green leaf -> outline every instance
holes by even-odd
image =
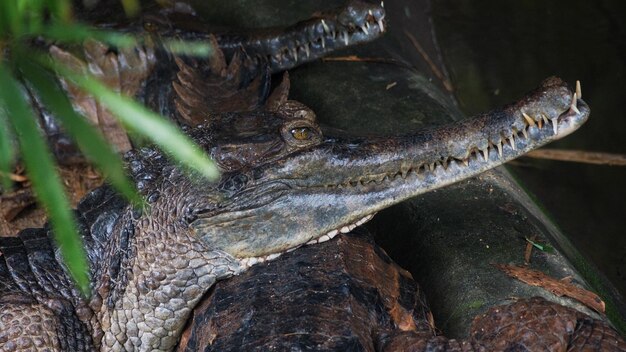
[[[40,66],[30,62],[26,57],[21,57],[19,65],[25,77],[30,83],[42,101],[61,122],[70,135],[76,140],[80,148],[98,167],[105,175],[108,181],[127,198],[136,204],[140,204],[141,200],[131,183],[125,176],[123,164],[117,154],[107,143],[94,127],[88,123],[86,118],[78,114],[73,108],[62,88],[51,74]]]
[[[95,39],[109,44],[118,48],[125,48],[132,47],[137,45],[137,41],[135,37],[131,35],[100,30],[95,29],[91,27],[75,23],[55,23],[57,22],[48,24],[41,33],[30,33],[33,35],[43,35],[48,38],[56,40],[60,42],[69,43],[81,43],[88,39]]]
[[[71,19],[72,11],[71,4],[69,0],[47,0],[47,5],[50,10],[51,14],[58,19],[67,24]]]
[[[207,57],[211,54],[213,49],[211,44],[207,41],[208,42],[196,41],[188,41],[176,39],[163,39],[162,42],[165,49],[174,54],[179,55],[183,54],[189,56],[203,57]]]
[[[75,72],[63,65],[49,61],[44,61],[43,64],[56,71],[70,81],[93,96],[113,113],[126,128],[138,134],[144,135],[183,165],[198,172],[209,180],[216,180],[219,176],[219,172],[216,166],[198,146],[190,139],[180,132],[176,125],[166,120],[130,98],[120,95],[108,88],[93,76]]]
[[[1,34],[6,34],[7,31],[13,32],[11,33],[16,36],[20,34],[22,29],[22,23],[23,19],[18,9],[18,1],[0,1],[0,24],[2,24],[2,30],[6,32]]]
[[[25,98],[23,87],[16,81],[9,70],[0,62],[0,91],[2,92],[9,119],[14,126],[28,174],[38,198],[48,212],[55,237],[70,273],[84,294],[88,294],[89,284],[85,254],[81,239],[78,235],[69,203],[64,193],[62,185],[54,167],[53,160],[44,140],[39,131],[33,112]]]
[[[534,241],[528,238],[526,238],[524,239],[536,248],[544,252],[549,253],[554,253],[554,248],[547,244],[542,244]]]
[[[0,181],[4,190],[10,189],[12,185],[9,175],[14,157],[14,153],[12,141],[12,135],[9,129],[7,112],[6,111],[6,105],[4,102],[4,98],[5,94],[0,90]]]
[[[108,44],[117,48],[130,48],[138,45],[139,39],[131,34],[124,34],[103,30],[99,30],[86,26],[78,24],[51,23],[42,30],[41,33],[32,33],[32,35],[44,35],[49,38],[62,42],[69,43],[81,43],[88,39],[94,39]],[[162,38],[162,43],[165,49],[174,54],[182,54],[190,56],[203,57],[207,57],[211,54],[213,49],[211,44],[207,41],[188,41],[177,39]]]
[[[128,17],[132,17],[138,14],[140,10],[140,6],[138,1],[136,0],[121,0],[125,12]]]

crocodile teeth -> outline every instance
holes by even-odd
[[[322,48],[325,48],[325,39],[323,35],[321,38]]]
[[[526,139],[528,138],[528,134],[525,128],[523,130],[522,128],[522,133]]]
[[[502,141],[499,141],[496,145],[496,146],[498,150],[499,157],[501,158],[503,157],[503,153],[502,148],[503,148],[502,143]]]
[[[512,149],[515,150],[516,150],[515,139],[514,140],[514,135],[511,135],[509,138],[510,144]]]
[[[542,113],[541,115],[540,115],[546,125],[548,124],[548,120],[547,116]]]
[[[277,258],[283,254],[281,253],[276,253],[261,257],[251,257],[240,260],[241,265],[245,268],[246,268],[250,267],[259,263],[264,263],[262,262],[273,260]],[[290,250],[296,250],[294,249],[296,248],[292,249]]]
[[[486,148],[480,151],[482,152],[484,159],[484,161],[488,161],[488,149]]]
[[[580,114],[580,112],[576,105],[577,101],[576,98],[576,94],[574,94],[572,98],[572,103],[571,101],[570,109],[574,111],[578,114]]]
[[[362,225],[370,220],[374,217],[375,213],[366,216],[362,218],[355,223],[343,226],[341,228],[333,230],[322,236],[318,238],[308,241],[305,245],[310,245],[325,242],[333,238],[340,233],[348,233],[355,229],[358,226]],[[287,251],[291,251],[295,249],[291,249]]]
[[[522,113],[528,125],[533,126],[535,125],[535,123],[534,119],[529,116],[528,114],[524,113]]]
[[[401,177],[404,179],[406,179],[407,176],[410,170],[410,169],[409,165],[404,165],[403,163],[400,168]]]
[[[543,119],[542,121],[541,119],[537,121],[538,128],[541,129],[543,126]]]
[[[275,254],[268,255],[266,258],[266,260],[272,260],[277,258],[283,253],[273,253]]]
[[[349,40],[348,33],[344,31],[342,33],[345,45],[348,46],[349,44]]]
[[[558,132],[558,118],[554,118],[551,120],[553,125],[553,130],[555,136]]]
[[[319,238],[318,238],[316,242],[318,243],[322,243],[327,241],[331,239],[329,236],[325,235],[324,235]]]
[[[577,99],[581,99],[582,97],[582,93],[581,84],[579,80],[577,80],[576,83],[576,95]]]
[[[324,29],[325,33],[330,33],[330,29],[324,20],[323,18],[321,21],[321,23]]]
[[[304,47],[305,52],[308,59],[310,56],[310,49],[308,44],[307,43]]]
[[[370,214],[356,222],[356,225],[359,226],[365,223],[373,218],[375,214]]]
[[[377,22],[380,29],[380,32],[384,32],[384,26],[382,18],[380,19],[378,19]]]
[[[366,26],[365,25],[361,25],[363,26],[360,26],[361,30],[366,34],[367,34],[368,36],[369,32]]]

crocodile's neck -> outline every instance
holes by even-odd
[[[182,205],[194,196],[185,192],[185,183],[191,182],[177,169],[169,166],[146,191],[149,204],[142,213],[128,205],[116,219],[110,236],[102,247],[93,249],[101,253],[92,253],[94,257],[101,258],[100,262],[92,263],[92,271],[94,278],[94,292],[89,304],[95,313],[90,323],[95,344],[103,351],[114,351],[169,350],[174,347],[192,309],[205,292],[219,279],[233,275],[241,270],[239,262],[227,253],[209,248],[206,244],[193,234],[188,225],[181,223],[181,216],[186,210]],[[183,187],[168,187],[174,183]]]

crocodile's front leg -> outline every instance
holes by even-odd
[[[172,349],[177,342],[190,313],[204,293],[219,279],[231,276],[238,272],[238,263],[228,254],[218,251],[209,251],[197,240],[189,239],[188,245],[180,245],[166,239],[161,243],[154,232],[143,236],[136,244],[139,255],[135,258],[130,270],[134,278],[124,289],[110,307],[105,303],[97,314],[103,333],[101,351],[167,351]]]
[[[104,257],[106,261],[97,271],[97,284],[91,304],[97,318],[98,331],[104,332],[102,336],[96,336],[94,340],[101,341],[101,351],[168,351],[174,347],[191,311],[201,297],[217,280],[231,276],[241,271],[239,261],[229,254],[210,247],[190,231],[189,227],[180,221],[181,215],[187,212],[185,199],[190,199],[188,183],[180,169],[163,170],[163,183],[148,194],[149,207],[140,216],[129,208],[115,226],[114,235],[108,242]]]
[[[55,252],[48,229],[28,229],[19,233],[18,237],[0,237],[0,351],[36,351],[40,350],[57,351],[93,351],[94,347],[89,321],[93,316],[91,311],[74,287]]]

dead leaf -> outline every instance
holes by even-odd
[[[494,266],[501,270],[509,276],[517,279],[529,285],[534,286],[541,287],[559,297],[566,296],[574,299],[595,310],[600,313],[605,313],[605,304],[599,296],[592,292],[570,283],[559,280],[549,276],[540,271],[513,265],[501,264],[494,264]]]

